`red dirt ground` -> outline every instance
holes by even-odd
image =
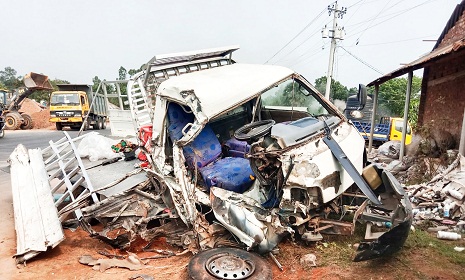
[[[321,246],[315,245],[305,246],[296,244],[290,241],[286,241],[280,244],[280,253],[276,256],[283,266],[285,271],[280,271],[272,261],[268,259],[273,271],[274,279],[282,280],[297,279],[465,279],[465,268],[451,263],[438,265],[437,260],[428,254],[427,250],[417,249],[406,249],[402,254],[386,259],[355,263],[348,260],[334,259],[324,260],[330,264],[321,264],[323,255],[331,253]],[[126,255],[124,251],[115,250],[105,243],[90,237],[82,230],[78,229],[75,233],[65,229],[66,240],[54,249],[40,255],[28,262],[26,266],[15,269],[13,273],[0,279],[125,279],[140,274],[146,274],[158,279],[188,279],[186,268],[190,258],[191,254],[162,259],[150,260],[144,269],[136,271],[132,271],[122,268],[111,268],[104,272],[95,271],[89,266],[80,264],[78,260],[80,256],[87,254],[91,255],[95,258],[107,258],[97,253],[101,249],[119,255]],[[301,255],[312,253],[317,256],[317,267],[302,267],[299,260]],[[139,258],[158,255],[152,252],[143,252],[139,249],[146,243],[142,241],[132,248]],[[158,241],[151,248],[181,252],[177,249],[168,245],[162,240]],[[15,252],[15,248],[10,248],[9,252],[12,256]]]

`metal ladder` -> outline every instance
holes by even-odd
[[[90,199],[95,203],[99,202],[98,196],[94,193],[94,189],[81,159],[76,148],[75,142],[82,139],[85,135],[77,137],[73,139],[67,132],[63,131],[66,136],[55,142],[49,141],[50,146],[46,148],[41,152],[44,159],[45,169],[49,176],[49,181],[51,188],[51,192],[54,198],[56,207],[58,211],[60,222],[67,220],[68,212],[62,211],[65,206],[71,203],[77,203],[90,193]],[[82,212],[78,206],[74,212],[78,220],[82,218]],[[81,203],[85,203],[84,199]]]

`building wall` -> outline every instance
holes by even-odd
[[[428,68],[424,75],[424,80],[423,91],[426,86],[426,92],[422,93],[420,112],[420,124],[424,126],[426,125],[436,129],[442,129],[451,133],[459,144],[459,142],[465,104],[465,50],[457,52],[453,52],[447,55],[442,59],[437,61]]]
[[[444,130],[450,132],[459,144],[459,142],[465,105],[465,50],[449,53],[442,58],[425,68],[422,87],[422,95],[420,101],[419,124],[440,130]],[[451,27],[437,48],[449,45],[461,39],[465,39],[465,10],[452,28]]]

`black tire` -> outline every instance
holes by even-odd
[[[0,138],[3,138],[4,136],[4,129],[2,128],[0,128]]]
[[[96,119],[94,124],[92,126],[93,130],[100,130],[101,126],[100,119],[98,116],[97,119]]]
[[[20,128],[24,130],[31,129],[33,128],[33,121],[31,116],[25,113],[21,113],[23,120],[22,125],[21,123]]]
[[[56,128],[59,132],[60,131],[64,128],[63,127],[62,123],[58,122],[56,122]]]
[[[190,278],[196,280],[201,280],[230,279],[239,279],[262,280],[272,279],[272,272],[270,264],[264,259],[258,255],[241,249],[233,248],[215,248],[200,253],[192,258],[188,265],[188,273]],[[213,263],[212,260],[217,256],[221,257],[222,256],[228,256],[252,263],[254,267],[254,269],[250,275],[246,278],[241,275],[237,275],[226,272],[221,276],[213,276],[206,267]],[[221,270],[226,270],[229,266],[221,266]],[[229,264],[233,262],[228,262]]]
[[[106,118],[104,117],[102,117],[102,129],[106,129]]]
[[[11,113],[6,114],[5,119],[5,128],[9,130],[14,130],[19,129],[19,128],[21,124],[21,117],[19,113],[15,112],[11,112]]]

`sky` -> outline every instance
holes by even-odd
[[[182,0],[174,1],[144,0],[133,1],[107,0],[82,0],[78,1],[48,0],[0,0],[1,35],[0,48],[0,70],[10,66],[20,75],[32,72],[43,73],[53,79],[60,79],[75,83],[91,84],[93,77],[97,76],[101,79],[116,80],[120,66],[137,69],[155,55],[234,45],[239,45],[240,49],[233,54],[235,62],[279,65],[288,67],[301,74],[313,83],[317,78],[325,76],[328,70],[330,39],[323,39],[320,32],[324,26],[332,27],[332,17],[328,13],[328,5],[332,5],[335,1],[313,0],[248,0],[221,1],[217,0]],[[339,40],[336,51],[333,77],[347,87],[357,87],[360,82],[365,84],[410,62],[431,51],[459,0],[338,0],[338,6],[347,8],[347,12],[337,24],[345,29],[344,40]],[[418,70],[415,75],[422,76]]]

